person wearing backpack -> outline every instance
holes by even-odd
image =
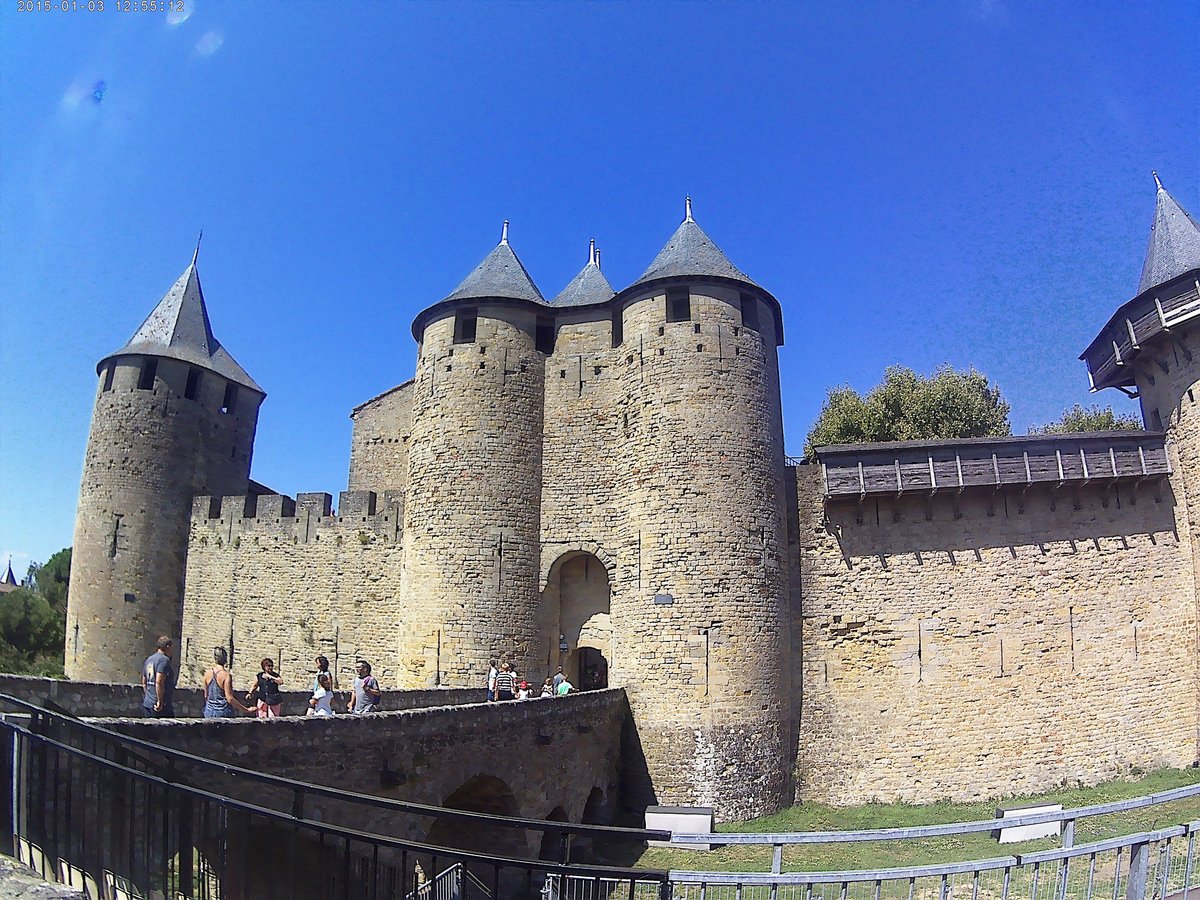
[[[382,692],[377,680],[371,673],[371,664],[364,660],[359,660],[356,665],[356,676],[353,683],[352,693],[347,707],[348,711],[354,714],[363,714],[381,711],[381,704]]]

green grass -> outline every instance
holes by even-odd
[[[998,805],[1030,805],[1041,802],[1062,804],[1065,809],[1130,798],[1200,783],[1200,769],[1172,770],[1168,769],[1084,788],[1068,788],[1040,795],[985,802],[918,805],[900,803],[841,808],[812,803],[799,804],[768,817],[718,825],[718,832],[778,832],[855,830],[871,828],[906,827],[993,818]],[[885,868],[994,857],[1059,847],[1057,837],[1001,846],[988,832],[933,839],[792,846],[784,848],[783,871],[822,871]],[[1081,820],[1076,823],[1075,844],[1080,844],[1200,820],[1200,796],[1127,812]],[[718,871],[770,871],[771,846],[728,846],[708,852],[654,848],[644,850],[632,865],[649,868]]]

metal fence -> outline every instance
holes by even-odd
[[[112,900],[135,897],[198,900],[243,900],[273,896],[299,900],[373,900],[415,898],[434,900],[477,900],[543,897],[548,877],[600,880],[624,887],[616,893],[633,897],[635,886],[650,883],[661,900],[668,894],[666,872],[575,865],[436,846],[353,829],[250,803],[171,779],[171,756],[154,772],[137,742],[112,733],[96,734],[82,724],[46,711],[32,714],[26,724],[10,716],[0,722],[0,750],[6,765],[1,789],[11,817],[12,852],[48,879],[76,883],[90,894]],[[427,892],[424,873],[441,873],[457,866],[462,877],[435,883]],[[573,826],[562,822],[540,824],[546,830],[564,830]]]

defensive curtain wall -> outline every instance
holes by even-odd
[[[593,259],[561,295],[545,302],[505,239],[451,295],[422,312],[412,327],[419,346],[415,378],[355,409],[350,482],[335,511],[329,494],[278,496],[202,489],[191,510],[181,627],[185,679],[195,684],[214,644],[233,646],[238,661],[281,655],[285,672],[305,671],[316,652],[333,659],[344,685],[354,657],[367,656],[388,688],[482,686],[489,656],[504,654],[535,681],[560,661],[578,683],[602,670],[627,692],[633,714],[630,747],[644,755],[646,778],[629,780],[631,801],[714,805],[723,820],[767,812],[796,797],[841,803],[991,796],[1103,779],[1130,769],[1189,764],[1197,759],[1196,452],[1190,411],[1198,368],[1187,318],[1199,308],[1200,230],[1161,189],[1144,284],[1084,355],[1095,384],[1139,391],[1152,432],[971,442],[819,448],[814,464],[784,465],[776,349],[783,339],[777,300],[732,266],[689,216],[639,282],[616,294]],[[106,608],[85,580],[68,619],[103,618]]]

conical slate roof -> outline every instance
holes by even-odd
[[[6,585],[17,586],[17,582],[14,576],[11,565],[11,559],[10,559],[7,566],[7,570],[1,582]]]
[[[638,283],[666,277],[713,276],[735,279],[751,284],[756,284],[747,275],[735,267],[692,218],[690,197],[687,199],[685,219],[642,276],[638,279]]]
[[[545,302],[541,293],[508,243],[507,237],[508,223],[505,221],[501,241],[444,301],[491,297],[521,299],[541,303]]]
[[[598,253],[592,240],[589,256],[589,261],[571,282],[555,297],[550,301],[552,306],[561,307],[582,306],[607,302],[615,295],[615,291],[600,269]]]
[[[236,383],[263,394],[263,390],[222,346],[213,334],[201,287],[195,259],[190,264],[125,346],[101,360],[97,371],[109,360],[116,356],[137,354],[176,359],[208,369]]]
[[[1155,215],[1138,290],[1140,294],[1200,265],[1200,226],[1163,187],[1155,173],[1157,190]]]

